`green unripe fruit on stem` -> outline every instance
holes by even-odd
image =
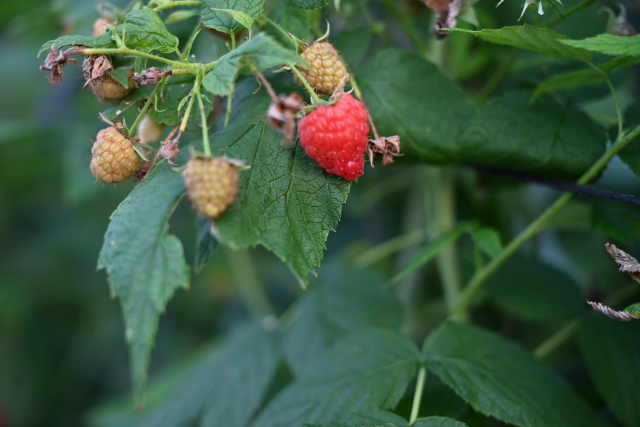
[[[204,216],[215,219],[225,212],[228,207],[233,201],[238,190],[239,177],[237,167],[225,158],[192,158],[182,173],[188,196],[196,210]]]
[[[143,161],[135,150],[130,139],[126,137],[115,127],[110,127],[100,131],[92,148],[92,157],[90,167],[91,171],[95,178],[102,182],[111,183],[117,183],[126,181],[129,177],[133,176],[142,166]]]

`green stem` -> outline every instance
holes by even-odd
[[[418,417],[424,386],[427,372],[425,367],[421,366],[419,369],[417,382],[415,391],[413,401],[412,409],[409,421],[409,425],[412,425]]]
[[[105,54],[117,54],[137,56],[165,63],[175,68],[193,70],[192,73],[196,74],[200,64],[185,64],[181,62],[167,59],[162,57],[128,48],[124,47],[122,48],[104,48],[106,49],[91,48],[81,49],[82,53],[86,55]],[[212,65],[213,63],[206,65]]]
[[[534,356],[538,359],[542,359],[546,357],[577,332],[581,319],[576,319],[566,325],[538,346],[534,351]],[[639,289],[638,283],[635,282],[627,286],[618,290],[606,298],[603,303],[604,305],[611,306],[615,305],[624,300],[636,294]]]
[[[349,69],[350,79],[350,83],[354,91],[357,98],[362,101],[362,94],[356,81],[353,74],[352,74]]]
[[[278,24],[276,22],[265,16],[263,16],[259,19],[261,19],[268,23],[278,30],[286,39],[291,40],[295,50],[297,50],[298,46],[296,42],[286,30],[285,30]]]
[[[617,119],[618,127],[618,136],[622,135],[623,127],[623,119],[620,106],[617,95],[616,91],[608,75],[605,71],[590,62],[587,64],[595,71],[601,75],[607,84],[609,88],[613,98],[616,110]]]
[[[181,6],[198,6],[202,5],[202,1],[175,1],[159,6],[155,7],[153,10],[157,12],[168,9]]]
[[[489,97],[494,91],[502,80],[509,72],[518,58],[522,54],[522,50],[516,49],[514,48],[507,59],[503,62],[495,73],[491,77],[481,90],[477,96],[478,102],[485,103]]]
[[[232,95],[234,94],[230,94],[228,97],[227,104],[227,109],[225,118],[224,127],[227,127],[229,123],[232,110]]]
[[[130,129],[129,132],[130,137],[133,137],[138,126],[143,117],[149,109],[152,104],[153,104],[153,100],[164,81],[168,77],[163,77],[158,83],[153,90],[143,107],[140,111],[136,119]]]
[[[200,76],[198,76],[195,89],[194,96],[197,97],[198,102],[200,110],[201,116],[202,131],[203,145],[206,157],[212,157],[208,133],[208,129],[207,120],[204,103],[202,99],[202,95],[200,91],[201,80]]]
[[[425,233],[421,230],[415,230],[384,242],[360,254],[352,260],[353,264],[362,267],[372,265],[382,259],[402,249],[413,246],[422,242],[425,240]]]
[[[186,111],[180,126],[180,133],[183,133],[186,129],[187,124],[192,110],[195,99],[196,94],[194,90],[190,93],[190,98],[188,103]],[[199,94],[199,90],[198,88],[198,92]]]
[[[533,354],[536,359],[542,359],[546,357],[572,336],[578,329],[581,319],[574,319],[542,343],[534,350]]]
[[[231,42],[232,40],[232,45],[231,50],[235,50],[236,48],[236,42],[235,33],[231,32],[230,34]]]
[[[417,47],[420,52],[424,52],[428,51],[428,46],[423,40],[423,38],[417,30],[412,20],[404,13],[398,10],[393,0],[381,0],[381,2],[384,6],[405,30],[411,39],[413,44]]]
[[[288,65],[296,75],[312,98],[315,104],[317,105],[321,105],[321,101],[311,86],[306,79],[295,66],[291,63],[288,64]]]
[[[435,167],[428,170],[426,199],[428,216],[426,226],[428,239],[432,241],[438,237],[452,230],[455,226],[455,199],[453,182],[450,170]],[[443,289],[444,298],[450,312],[456,305],[461,293],[461,281],[459,273],[460,269],[456,257],[455,243],[443,248],[437,255],[436,260]]]
[[[467,314],[473,299],[481,287],[490,276],[512,255],[528,240],[534,236],[544,228],[548,220],[552,217],[573,198],[573,193],[564,193],[546,210],[513,240],[508,244],[497,258],[495,258],[480,270],[476,272],[462,293],[458,302],[452,313],[457,319],[462,319]],[[608,151],[603,154],[577,182],[579,185],[585,185],[602,170],[615,155],[630,142],[640,134],[640,125],[628,133],[620,135]]]
[[[251,254],[247,249],[235,252],[229,254],[228,260],[240,295],[250,312],[255,317],[261,317],[273,313],[273,309],[260,283],[259,276],[255,271],[254,264]]]

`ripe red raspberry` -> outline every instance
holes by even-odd
[[[215,219],[223,213],[233,201],[238,190],[239,175],[236,166],[224,158],[192,158],[182,173],[188,195],[195,209],[204,216]]]
[[[332,95],[338,87],[342,78],[345,77],[345,83],[349,82],[349,75],[337,51],[331,44],[324,42],[316,42],[305,49],[301,54],[302,58],[306,60],[311,65],[310,69],[300,68],[300,71],[316,92],[325,94]]]
[[[92,148],[92,157],[90,167],[91,171],[95,178],[102,182],[111,183],[123,182],[136,173],[142,167],[142,160],[134,148],[131,140],[126,137],[115,127],[109,127],[102,130],[97,134],[97,138]]]
[[[332,174],[342,176],[346,179],[350,180],[360,177],[364,172],[364,153],[367,147],[369,127],[367,121],[368,115],[362,103],[354,98],[351,94],[344,93],[335,95],[341,97],[335,105],[319,107],[300,121],[298,133],[302,145],[310,157],[317,161],[319,165]]]

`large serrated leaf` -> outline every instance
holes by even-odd
[[[577,47],[568,46],[569,42],[573,42],[567,36],[561,35],[546,27],[541,28],[527,24],[520,26],[514,26],[497,29],[470,30],[458,28],[452,29],[455,31],[468,33],[493,43],[511,46],[517,48],[532,51],[547,56],[555,58],[573,60],[583,62],[590,62],[592,54],[587,50]]]
[[[235,78],[241,61],[244,58],[250,61],[260,72],[272,67],[289,63],[300,64],[304,64],[304,60],[292,50],[285,49],[270,37],[262,33],[249,40],[236,49],[222,56],[217,62],[215,69],[206,75],[203,82],[204,87],[210,92],[215,95],[225,96],[230,95],[233,91]]]
[[[237,21],[233,16],[226,12],[213,10],[213,9],[232,10],[242,12],[247,15],[255,21],[263,13],[265,0],[203,0],[202,21],[205,26],[228,34],[233,33],[243,28],[243,24]]]
[[[512,92],[493,100],[471,120],[460,141],[461,161],[470,164],[530,172],[550,176],[572,179],[581,176],[604,152],[606,139],[605,130],[596,125],[583,113],[557,103],[550,99],[542,99],[532,106],[528,104],[529,95],[523,92]]]
[[[405,419],[391,412],[370,410],[365,414],[359,414],[352,416],[345,420],[326,423],[314,424],[304,424],[304,427],[407,427],[408,423]]]
[[[640,34],[633,36],[621,36],[610,34],[600,34],[600,35],[582,40],[559,40],[563,43],[572,47],[608,55],[631,56],[636,57],[640,56]]]
[[[633,426],[640,425],[640,386],[640,327],[640,322],[619,323],[604,316],[595,316],[584,320],[580,325],[579,338],[581,348],[593,379],[601,395],[615,414],[624,421],[624,425]]]
[[[177,288],[189,286],[189,268],[185,261],[181,242],[174,236],[168,233],[168,221],[184,191],[182,179],[167,163],[160,163],[145,180],[133,190],[112,215],[98,262],[98,269],[106,268],[112,294],[121,300],[125,324],[125,335],[131,355],[131,367],[136,398],[140,401],[147,374],[148,365],[160,314],[164,311],[165,304]]]
[[[466,424],[451,418],[446,417],[432,416],[433,417],[419,418],[412,424],[412,427],[467,427]]]
[[[419,352],[414,343],[398,333],[388,330],[373,329],[360,331],[355,335],[347,338],[328,351],[294,381],[270,402],[256,420],[254,427],[289,427],[306,423],[320,423],[340,420],[356,413],[366,413],[368,409],[392,409],[404,394],[407,387],[416,375],[419,363]]]
[[[215,154],[223,154],[232,158],[245,160],[252,168],[240,173],[239,191],[235,201],[225,213],[214,222],[222,241],[234,247],[247,247],[261,244],[268,248],[289,265],[293,273],[302,281],[320,265],[328,233],[336,229],[341,213],[342,205],[346,200],[351,182],[329,174],[306,155],[303,148],[285,149],[280,146],[281,135],[262,120],[270,102],[265,90],[253,95],[256,87],[255,79],[247,79],[236,90],[237,98],[233,109],[239,112],[229,126],[212,137],[212,149]]]
[[[173,52],[178,47],[178,39],[168,31],[156,12],[152,9],[146,8],[130,12],[126,17],[123,24],[118,26],[116,30],[121,38],[124,34],[124,40],[127,47],[133,49],[148,52],[155,50],[165,53]],[[116,48],[116,42],[112,39],[112,35],[110,31],[98,37],[78,35],[65,36],[47,42],[40,49],[36,58],[37,60],[43,52],[55,45],[57,49],[70,45],[85,46],[93,48]]]
[[[423,355],[428,369],[450,386],[477,411],[517,426],[526,427],[564,427],[569,426],[600,427],[606,425],[597,418],[588,405],[575,394],[568,384],[547,367],[534,359],[528,351],[494,333],[470,325],[445,322],[429,336],[423,348]]]
[[[488,280],[483,291],[490,299],[507,312],[520,318],[532,321],[550,319],[570,319],[581,315],[586,309],[583,296],[577,284],[565,273],[535,259],[528,259],[517,254],[512,257],[493,275]]]
[[[434,65],[413,54],[397,50],[386,50],[380,52],[360,68],[361,72],[356,77],[362,91],[365,103],[374,119],[380,135],[401,135],[402,151],[411,157],[434,163],[456,162],[458,157],[458,140],[476,109],[461,87],[450,81],[440,73]]]
[[[144,418],[138,427],[180,427],[197,421],[199,427],[217,427],[223,419],[225,427],[244,427],[261,403],[277,368],[279,357],[276,332],[266,332],[260,325],[250,325],[237,330],[228,342],[198,365],[194,366],[164,403]]]
[[[345,267],[338,263],[334,262],[326,265],[320,270],[320,286],[315,287],[301,299],[291,314],[296,320],[284,330],[283,352],[294,373],[301,373],[309,366],[315,363],[320,354],[341,339],[355,331],[372,327],[388,327],[398,330],[402,321],[402,314],[400,306],[394,294],[384,286],[384,278],[379,273],[369,270],[362,270]],[[329,317],[326,313],[332,313]]]
[[[328,4],[326,0],[293,0],[296,5],[301,8],[310,10],[317,9],[327,6]]]
[[[125,39],[125,43],[129,48],[146,52],[157,50],[164,53],[171,53],[177,48],[179,42],[178,38],[169,32],[158,15],[153,9],[147,8],[130,12],[126,17],[122,26],[118,26],[117,30],[121,37],[123,36],[123,26],[126,28]]]
[[[43,44],[37,54],[36,59],[37,60],[43,52],[48,51],[53,46],[58,49],[69,46],[85,46],[95,48],[115,48],[116,46],[115,42],[111,38],[111,33],[107,33],[100,36],[70,35],[60,37],[54,40],[51,40]]]

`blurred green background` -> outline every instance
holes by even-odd
[[[63,34],[89,34],[98,14],[93,2],[81,0],[22,0],[0,2],[0,162],[0,426],[69,426],[86,424],[89,409],[130,391],[129,368],[119,304],[110,298],[104,272],[96,271],[96,260],[111,213],[132,188],[133,183],[115,186],[95,184],[86,159],[97,131],[103,127],[97,116],[103,107],[84,89],[79,66],[67,66],[63,86],[50,85],[34,59],[40,45]],[[207,267],[193,278],[191,290],[177,292],[162,318],[152,359],[151,377],[250,315],[253,301],[242,292],[248,282],[265,287],[272,305],[281,313],[301,291],[286,266],[262,248],[236,253],[220,247]],[[402,233],[425,228],[424,182],[429,179],[430,169],[401,160],[392,168],[372,168],[353,188],[337,233],[330,233],[327,256],[348,261],[368,247]],[[555,266],[580,285],[586,295],[598,296],[629,283],[603,252],[605,233],[591,230],[594,203],[604,210],[622,210],[629,222],[610,234],[631,246],[624,246],[639,255],[635,209],[580,198],[555,219],[554,226],[525,248],[525,252]],[[500,231],[504,243],[557,195],[554,191],[538,186],[517,184],[480,176],[465,167],[450,167],[456,185],[459,219],[476,218]],[[432,15],[416,0],[397,3],[414,22],[426,45],[425,56],[446,58],[438,63],[446,74],[473,92],[478,90],[509,51],[482,43],[460,33],[437,45],[429,31]],[[413,49],[413,44],[382,3],[370,2],[369,11],[383,32],[376,35],[354,1],[343,1],[343,11],[339,16],[331,5],[326,12],[334,25],[334,37],[344,31],[338,47],[355,68],[371,50],[385,45]],[[397,289],[406,309],[406,331],[418,339],[443,314],[438,285],[419,286],[437,275],[432,267],[409,276]],[[525,343],[538,342],[558,327],[558,322],[535,327],[489,307],[475,314],[481,322]],[[533,55],[524,55],[500,89],[531,88],[547,76],[568,66],[532,61]],[[555,28],[558,32],[578,38],[603,32],[606,20],[594,6]],[[573,102],[598,101],[584,104],[583,109],[606,124],[614,116],[613,106],[604,85],[572,93]],[[478,15],[485,28],[514,25],[522,3],[510,0],[496,10],[492,1],[484,0],[478,4]],[[188,261],[194,258],[196,221],[188,203],[182,203],[171,221],[172,231],[183,240]],[[618,191],[640,194],[640,184],[617,158],[597,185]],[[637,97],[639,80],[637,67],[614,75],[624,106],[629,107]],[[566,374],[588,383],[586,370],[573,347],[557,357]],[[376,266],[387,274],[396,270],[416,251],[410,247]],[[206,33],[199,38],[196,55],[211,56],[221,41]],[[463,277],[473,271],[473,247],[471,241],[460,242]],[[640,6],[628,3],[630,18],[640,29],[637,10]],[[192,24],[168,27],[182,37],[188,34]],[[524,21],[536,19],[531,9]],[[585,384],[587,398],[593,386]]]

